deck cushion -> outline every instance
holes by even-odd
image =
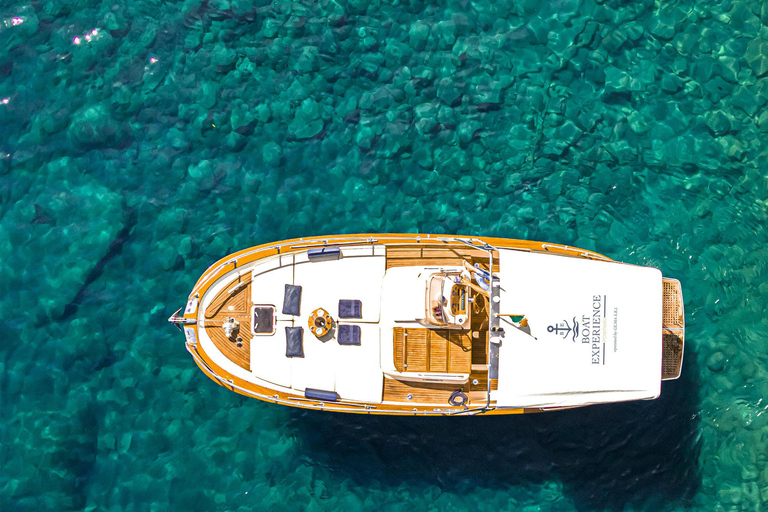
[[[286,339],[286,357],[304,357],[303,344],[303,327],[285,327]]]
[[[362,301],[358,300],[354,300],[341,299],[339,302],[339,310],[338,314],[339,318],[362,318]]]
[[[302,286],[286,284],[285,286],[284,299],[282,313],[288,315],[300,315],[300,307]]]
[[[361,341],[361,331],[359,326],[355,325],[340,324],[338,327],[338,334],[337,338],[340,345],[360,345]]]
[[[305,388],[305,397],[311,399],[326,401],[338,401],[339,395],[335,391],[331,391],[309,388]]]
[[[340,247],[324,247],[322,248],[317,248],[309,249],[307,254],[309,261],[323,261],[328,260],[339,259],[341,256]]]

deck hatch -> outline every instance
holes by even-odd
[[[252,319],[253,333],[256,335],[271,335],[275,333],[275,307],[271,305],[254,305],[252,312]]]

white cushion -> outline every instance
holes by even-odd
[[[292,326],[291,322],[278,320],[275,325],[276,331],[273,336],[254,336],[250,342],[251,354],[251,370],[256,377],[281,386],[290,387],[292,375],[292,358],[285,357],[286,347],[285,326]],[[304,338],[306,346],[307,333],[305,331]]]
[[[337,369],[336,374],[335,390],[342,399],[376,403],[382,402],[383,384],[383,374],[381,369],[379,356],[380,330],[377,325],[367,324],[355,324],[361,327],[361,342],[360,346],[350,345],[337,345],[336,352]],[[334,339],[332,343],[338,343]]]
[[[257,267],[253,270],[252,291],[252,300],[254,304],[258,304],[271,305],[275,306],[277,320],[292,320],[294,316],[282,314],[285,286],[287,284],[293,284],[293,272],[292,267],[277,267],[274,265],[262,266]],[[302,295],[301,313],[306,312]]]

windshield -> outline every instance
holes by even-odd
[[[446,326],[450,325],[463,326],[467,323],[469,291],[466,285],[462,284],[461,273],[446,274],[442,273],[432,275],[428,282],[426,312],[426,317],[429,323],[438,326]]]

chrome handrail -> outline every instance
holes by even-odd
[[[549,251],[549,248],[554,248],[563,250],[568,251],[577,251],[582,257],[589,258],[599,259],[605,261],[614,261],[607,257],[595,252],[565,245],[552,244],[546,243],[542,243],[541,246],[545,251]]]
[[[323,247],[333,247],[349,245],[354,245],[362,243],[356,240],[352,241],[338,242],[328,243],[330,239],[317,240],[317,242],[323,242]],[[320,244],[306,244],[302,245],[294,245],[290,246],[291,249],[295,249],[308,248],[314,247]],[[364,239],[364,243],[374,243],[378,241],[377,239],[369,238],[365,240]]]

